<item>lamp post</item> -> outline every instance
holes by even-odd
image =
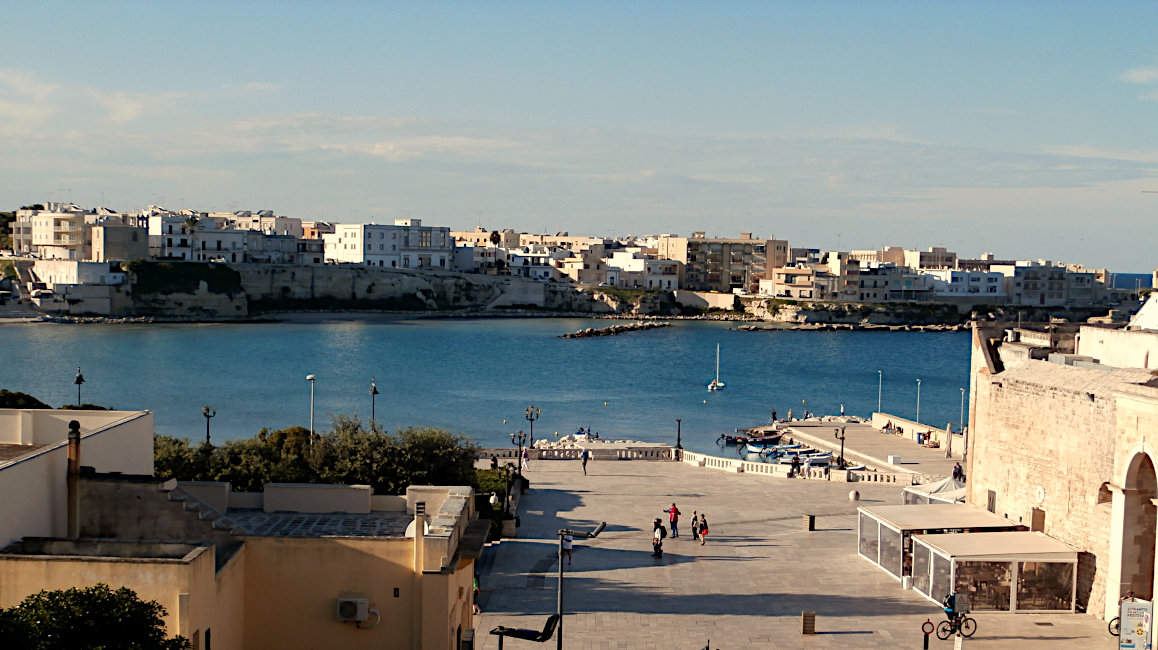
[[[845,435],[845,427],[843,427],[834,430],[834,437],[841,441],[841,447],[839,461],[839,465],[842,470],[845,466],[845,462],[843,454],[846,436]]]
[[[529,427],[529,439],[528,446],[533,446],[534,441],[533,434],[533,423],[541,416],[541,409],[536,409],[533,405],[529,405],[525,410],[525,417],[530,424]]]
[[[606,522],[601,522],[595,529],[587,533],[577,534],[573,531],[569,529],[558,529],[559,544],[557,560],[559,565],[558,576],[557,599],[557,608],[556,613],[558,617],[558,623],[556,631],[557,650],[562,650],[563,646],[563,583],[564,565],[562,561],[563,555],[563,543],[565,535],[571,535],[573,538],[577,536],[589,539],[597,537],[606,527]]]
[[[81,385],[85,382],[85,378],[81,372],[81,368],[78,366],[74,382],[77,388],[77,403],[78,407],[81,403]]]
[[[372,406],[371,417],[371,425],[373,428],[376,418],[376,396],[380,393],[376,387],[375,378],[372,377],[369,393],[371,397]]]
[[[210,421],[217,413],[215,409],[208,405],[202,407],[201,411],[206,420],[206,444],[210,444]]]
[[[961,400],[959,425],[963,434],[966,426],[964,422],[964,413],[965,387],[960,388],[961,396]],[[949,441],[946,457],[951,457],[952,451],[952,435],[950,431],[949,437],[948,435]]]
[[[883,370],[878,370],[878,407],[877,412],[880,413],[882,409],[882,399],[883,377]]]
[[[920,416],[920,396],[921,378],[916,379],[917,390],[916,411],[916,416],[915,421],[919,426],[920,422],[919,414]]]
[[[310,426],[311,442],[314,434],[314,389],[316,378],[315,374],[307,374],[306,379],[310,384]]]
[[[676,450],[682,450],[681,429],[681,424],[682,418],[676,418],[677,426],[677,441]]]
[[[523,446],[527,439],[526,435],[520,430],[515,433],[510,434],[511,440],[513,444],[517,444],[518,447],[516,468],[518,468],[517,473],[519,479],[519,485],[521,490],[522,484],[523,457],[522,450]]]

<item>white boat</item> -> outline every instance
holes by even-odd
[[[717,343],[716,368],[716,377],[707,386],[707,391],[716,391],[725,389],[725,384],[719,380],[719,363],[720,345]]]

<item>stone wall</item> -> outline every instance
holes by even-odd
[[[1105,607],[1107,591],[1116,592],[1117,585],[1106,586],[1111,553],[1112,511],[1103,487],[1106,483],[1120,485],[1118,476],[1141,437],[1158,435],[1158,398],[1142,409],[1149,415],[1124,417],[1119,407],[1124,387],[1134,386],[1136,390],[1151,390],[1137,385],[1147,374],[1137,370],[1092,370],[1033,360],[1017,361],[999,373],[985,357],[985,345],[995,332],[982,328],[974,331],[971,383],[968,502],[987,508],[992,497],[993,512],[1029,526],[1035,508],[1044,511],[1044,533],[1081,551],[1079,566],[1078,607],[1100,615]]]

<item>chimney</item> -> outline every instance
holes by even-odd
[[[80,447],[80,424],[77,420],[73,420],[68,423],[69,428],[67,450],[67,536],[72,539],[79,538],[79,503]]]

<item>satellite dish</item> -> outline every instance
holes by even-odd
[[[415,538],[415,521],[412,520],[407,526],[404,536],[406,538]],[[428,533],[430,529],[429,524],[424,521],[423,523],[424,529],[424,535]]]

